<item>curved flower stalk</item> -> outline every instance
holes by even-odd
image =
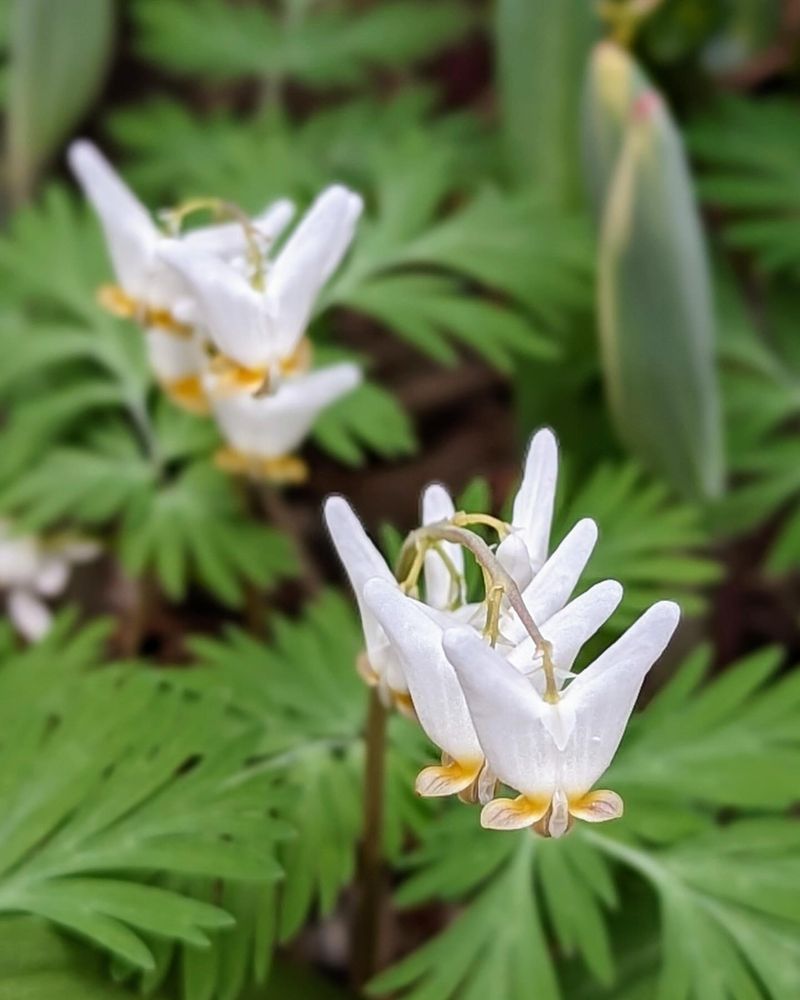
[[[29,535],[15,535],[11,523],[0,519],[0,588],[5,589],[8,614],[19,633],[32,643],[44,637],[51,625],[52,615],[44,599],[58,596],[65,589],[73,566],[91,560],[99,553],[99,548],[93,541],[78,539],[55,539],[48,541]]]
[[[89,141],[78,140],[68,148],[69,165],[100,220],[118,284],[101,288],[98,297],[102,305],[116,315],[136,320],[144,329],[151,368],[163,389],[179,405],[193,412],[208,412],[201,377],[206,361],[203,345],[203,317],[198,314],[192,295],[179,275],[160,258],[159,249],[167,238],[148,212],[99,151]],[[196,229],[180,236],[179,244],[200,254],[218,256],[241,270],[246,268],[248,255],[261,257],[290,221],[295,209],[291,202],[281,198],[253,220],[245,219]]]
[[[342,363],[325,367],[304,375],[300,375],[282,382],[273,394],[254,396],[247,392],[229,393],[218,385],[220,376],[210,372],[205,375],[204,382],[217,423],[228,444],[216,456],[217,465],[227,472],[252,476],[286,484],[303,482],[308,474],[306,464],[293,453],[307,435],[320,412],[338,399],[353,390],[361,381],[361,371],[356,364]]]
[[[221,255],[199,250],[184,240],[163,242],[158,255],[185,283],[197,301],[211,342],[219,353],[215,366],[222,385],[232,390],[263,392],[284,378],[307,371],[310,363],[310,348],[304,337],[318,294],[339,265],[352,241],[363,206],[361,197],[341,185],[332,185],[319,195],[280,252],[255,279]]]
[[[548,702],[511,664],[469,628],[453,628],[444,633],[443,651],[455,671],[487,763],[500,780],[520,793],[516,799],[498,798],[483,806],[480,823],[487,828],[506,830],[531,826],[542,835],[558,837],[566,833],[576,818],[591,822],[602,822],[622,816],[623,803],[616,791],[592,789],[613,760],[646,674],[665,649],[678,623],[680,610],[673,602],[659,602],[646,611],[619,639],[569,684],[555,703]]]

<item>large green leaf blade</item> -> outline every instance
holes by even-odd
[[[592,5],[580,0],[500,0],[496,8],[495,27],[504,140],[509,171],[520,185],[530,184],[552,204],[562,206],[574,204],[578,194],[579,180],[576,169],[578,140],[576,121],[580,97],[580,75],[595,29],[596,20]]]
[[[105,75],[113,39],[114,0],[16,0],[11,9],[11,56],[9,76],[8,126],[8,174],[12,195],[19,201],[29,193],[39,170],[92,101]]]
[[[696,500],[717,497],[723,489],[723,459],[720,411],[714,353],[714,321],[708,259],[681,138],[663,102],[654,91],[642,93],[631,109],[624,142],[602,212],[598,276],[599,315],[602,365],[608,397],[618,434],[632,452],[662,475],[680,494]]]

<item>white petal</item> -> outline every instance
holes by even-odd
[[[575,588],[597,541],[597,525],[590,519],[583,519],[574,526],[523,593],[523,599],[535,622],[540,626],[563,607]],[[514,614],[502,626],[503,632],[515,643],[524,639],[526,632]]]
[[[442,629],[425,612],[422,605],[403,594],[395,584],[379,579],[372,579],[366,585],[364,592],[365,601],[398,653],[419,722],[430,739],[457,762],[466,764],[481,761],[483,756],[455,671],[446,658],[442,646]]]
[[[582,595],[571,602],[541,625],[541,633],[552,645],[553,662],[557,672],[563,674],[570,671],[581,648],[602,626],[619,606],[623,591],[619,583],[611,579],[595,585]],[[533,666],[540,668],[541,658],[535,658],[535,645],[531,636],[526,636],[521,643],[510,652],[507,657],[512,664],[524,673],[530,672]],[[539,670],[530,677],[540,692],[544,692],[544,674]]]
[[[66,558],[53,555],[44,558],[37,574],[35,582],[35,587],[38,593],[42,595],[52,597],[62,592],[66,585],[69,577],[69,565]]]
[[[368,660],[374,671],[385,679],[394,690],[405,691],[407,686],[398,657],[392,649],[385,633],[364,598],[364,587],[369,580],[377,578],[392,586],[397,586],[394,576],[383,557],[368,536],[355,512],[343,497],[333,496],[327,499],[324,505],[324,518],[334,546],[348,576],[357,602],[364,633]]]
[[[308,434],[321,411],[357,386],[361,378],[360,368],[347,362],[315,370],[310,374],[283,381],[275,393],[260,398],[244,393],[232,395],[218,394],[215,377],[210,373],[205,376],[204,383],[211,399],[215,417],[226,440],[236,449],[247,454],[267,458],[281,457],[297,449]]]
[[[33,536],[14,535],[11,526],[4,522],[0,547],[0,585],[8,587],[23,586],[33,586],[42,558],[40,546]]]
[[[8,596],[7,603],[9,616],[17,629],[24,638],[31,642],[39,641],[48,631],[52,622],[52,616],[47,606],[29,591],[22,589],[13,589]]]
[[[164,330],[157,328],[151,328],[146,331],[146,347],[151,368],[159,382],[172,382],[193,375],[200,375],[206,366],[207,361],[199,338],[178,337]]]
[[[226,258],[243,254],[247,249],[247,236],[242,224],[234,221],[217,225],[200,227],[189,232],[181,237],[181,242],[191,248]],[[263,212],[251,220],[254,231],[262,253],[267,251],[290,221],[295,211],[295,205],[288,199],[280,199],[272,204]]]
[[[146,299],[150,281],[154,250],[159,238],[159,233],[148,212],[96,147],[86,140],[79,140],[72,143],[68,151],[69,164],[87,198],[91,203],[101,222],[118,282],[127,293],[137,298]]]
[[[424,572],[426,603],[438,609],[446,609],[452,602],[454,584],[443,560],[436,552],[427,552],[425,559]],[[443,485],[433,482],[422,493],[422,524],[427,525],[451,518],[456,511],[449,493]],[[464,556],[461,546],[448,542],[440,542],[441,548],[456,569],[459,577],[463,579],[464,569]],[[460,584],[456,592],[460,598],[462,589]]]
[[[496,550],[496,555],[501,564],[512,577],[520,590],[524,590],[530,583],[533,577],[533,569],[529,552],[526,544],[520,533],[514,532],[506,537],[498,546]]]
[[[208,253],[190,248],[185,241],[163,240],[158,249],[158,257],[179,275],[197,301],[199,313],[209,336],[221,353],[243,366],[256,369],[267,366],[277,355],[272,320],[265,296],[251,287],[247,279],[230,264]]]
[[[552,794],[556,786],[558,751],[543,722],[549,708],[526,679],[496,651],[488,646],[471,627],[459,627],[445,632],[443,643],[446,656],[455,669],[481,746],[491,769],[499,779],[520,792],[537,799]]]
[[[361,197],[340,185],[332,185],[320,195],[306,214],[277,257],[268,277],[268,294],[276,303],[281,353],[290,354],[306,330],[318,293],[340,263],[352,240],[363,205]]]
[[[550,430],[545,428],[537,432],[532,438],[526,458],[522,482],[513,504],[512,522],[515,527],[520,528],[529,553],[533,572],[538,571],[547,558],[555,497],[558,467],[558,448],[555,436]]]
[[[618,747],[646,674],[665,649],[677,626],[680,614],[678,606],[671,602],[659,602],[646,611],[621,637],[575,679],[565,691],[562,701],[572,707],[576,715],[576,725],[564,755],[563,787],[570,796],[582,795],[592,787],[608,767]]]

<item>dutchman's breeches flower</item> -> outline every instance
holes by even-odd
[[[230,393],[245,391],[262,395],[277,388],[283,380],[307,372],[312,358],[308,342],[304,338],[319,292],[340,264],[351,243],[363,205],[360,196],[340,185],[331,185],[316,200],[273,261],[264,259],[257,274],[248,274],[218,254],[200,251],[185,240],[164,241],[158,250],[161,259],[185,285],[195,299],[210,340],[217,353],[214,364],[217,390]]]
[[[98,554],[100,548],[91,540],[72,538],[57,538],[47,541],[31,535],[16,534],[8,521],[0,520],[0,586],[5,592],[8,613],[18,632],[29,641],[34,642],[44,637],[51,625],[52,615],[44,599],[57,597],[65,589],[73,566],[90,560]]]
[[[206,364],[204,319],[198,312],[191,288],[161,257],[160,248],[167,243],[178,243],[185,251],[230,262],[229,267],[242,269],[251,255],[261,257],[289,222],[295,210],[291,202],[284,199],[276,202],[258,217],[199,228],[169,240],[145,208],[92,143],[82,140],[72,143],[68,155],[70,166],[101,222],[117,283],[100,288],[98,301],[114,315],[135,320],[145,332],[149,360],[160,387],[179,405],[195,413],[209,412],[201,380]],[[204,201],[196,207],[209,207]]]
[[[555,838],[566,833],[575,818],[594,823],[622,816],[623,804],[617,792],[592,789],[613,760],[646,674],[665,649],[679,621],[679,608],[672,602],[657,602],[607,650],[554,697],[543,697],[508,661],[468,628],[449,629],[444,636],[444,653],[456,672],[482,750],[492,771],[503,782],[520,793],[516,799],[498,798],[484,806],[480,820],[486,828],[506,830],[532,826],[541,834]]]
[[[509,526],[486,514],[457,512],[444,488],[434,484],[422,497],[423,526],[409,534],[401,551],[396,579],[345,500],[337,496],[326,501],[325,519],[356,596],[366,640],[366,662],[360,672],[383,692],[386,701],[411,710],[430,739],[442,752],[442,762],[422,769],[415,784],[419,795],[455,795],[484,802],[483,825],[504,829],[529,825],[548,836],[561,836],[576,817],[597,821],[620,815],[621,801],[615,793],[591,791],[616,750],[645,674],[665,647],[678,621],[678,607],[667,602],[655,605],[616,643],[577,678],[571,671],[582,645],[601,628],[619,604],[623,588],[610,579],[569,600],[596,542],[597,528],[591,520],[579,521],[548,558],[557,462],[556,443],[550,431],[541,431],[534,437]],[[484,575],[484,601],[465,604],[464,548],[475,557]],[[521,791],[520,799],[489,802],[498,779]],[[496,530],[500,540],[494,551],[471,529],[478,524]]]
[[[214,373],[207,373],[205,382],[216,420],[228,445],[215,456],[219,467],[231,473],[266,479],[280,483],[298,483],[306,479],[307,471],[303,461],[291,453],[302,443],[320,412],[356,387],[361,379],[361,370],[354,364],[343,363],[318,369],[306,375],[285,380],[272,395],[254,396],[246,392],[230,394],[216,391]]]

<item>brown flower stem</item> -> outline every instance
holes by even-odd
[[[365,739],[364,829],[361,848],[355,912],[352,932],[351,975],[354,986],[359,989],[364,986],[379,968],[381,936],[380,930],[384,896],[385,878],[382,856],[387,713],[376,686],[370,690]]]

